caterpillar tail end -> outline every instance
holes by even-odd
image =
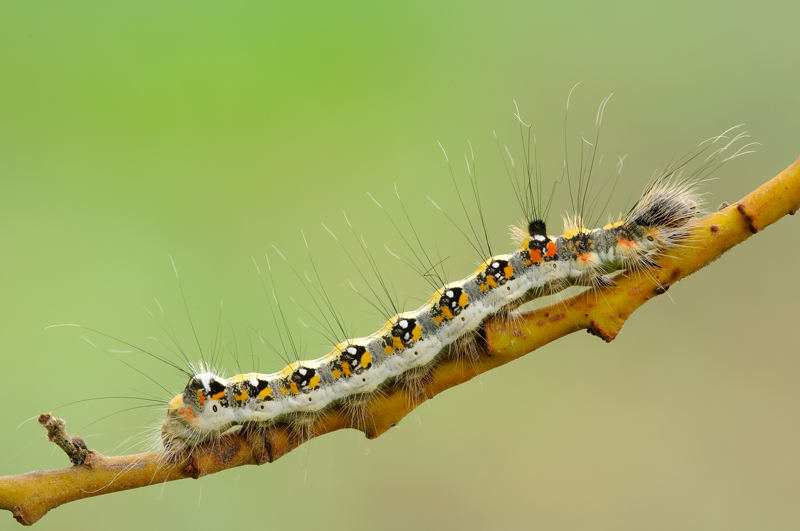
[[[654,249],[646,248],[646,251],[658,250],[662,252],[672,247],[688,236],[688,231],[700,209],[693,190],[685,190],[682,194],[668,189],[649,193],[644,196],[630,213],[628,219],[628,226],[645,236],[645,247],[650,246]]]

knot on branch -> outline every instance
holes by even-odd
[[[59,446],[67,455],[74,466],[84,465],[89,454],[89,450],[85,442],[81,437],[77,436],[70,437],[65,429],[66,423],[64,420],[55,417],[48,413],[42,413],[38,419],[38,423],[48,431],[48,440]]]

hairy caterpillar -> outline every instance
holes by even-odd
[[[162,426],[162,441],[168,450],[178,452],[205,442],[236,425],[251,424],[266,426],[282,421],[291,425],[299,438],[308,438],[311,422],[332,405],[340,404],[353,415],[356,425],[368,424],[363,405],[380,396],[381,387],[398,380],[412,398],[422,392],[419,382],[442,356],[475,357],[481,355],[480,326],[489,316],[509,311],[531,300],[578,285],[596,289],[615,285],[609,276],[621,270],[645,272],[658,266],[656,257],[683,243],[701,202],[698,185],[716,166],[718,158],[746,134],[742,133],[728,139],[728,131],[701,144],[712,150],[698,170],[683,176],[687,160],[670,167],[654,179],[627,214],[601,228],[589,229],[584,226],[585,183],[579,186],[577,212],[565,220],[565,232],[559,236],[548,235],[540,208],[527,211],[524,225],[512,230],[517,247],[512,253],[489,256],[471,276],[441,286],[421,308],[392,316],[378,331],[366,337],[341,341],[327,354],[315,360],[294,362],[273,374],[247,373],[224,379],[205,366],[195,370],[184,390],[170,401],[166,420]],[[721,162],[745,153],[743,147]],[[532,194],[533,186],[525,187]]]

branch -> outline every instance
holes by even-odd
[[[485,353],[472,363],[449,359],[436,366],[425,383],[423,398],[409,397],[400,386],[390,386],[383,397],[369,403],[370,426],[358,428],[344,411],[336,407],[313,423],[313,435],[317,436],[345,428],[362,429],[368,438],[378,437],[396,424],[420,403],[452,387],[468,381],[477,375],[512,361],[558,338],[583,329],[607,341],[613,340],[631,314],[647,301],[665,292],[676,282],[711,263],[731,248],[788,214],[794,214],[800,207],[800,158],[780,174],[738,202],[699,220],[690,237],[691,243],[660,259],[661,268],[644,275],[619,275],[614,279],[618,286],[598,293],[588,291],[557,304],[511,318],[498,316],[488,320],[485,326]],[[48,427],[50,438],[65,450],[76,465],[63,469],[0,477],[0,508],[11,511],[19,523],[31,525],[52,509],[70,501],[189,477],[196,478],[238,466],[273,462],[302,444],[285,424],[268,427],[246,426],[224,435],[220,439],[193,449],[188,455],[175,456],[162,451],[125,456],[105,456],[81,446],[82,439],[67,435],[62,421],[43,414],[39,422]]]

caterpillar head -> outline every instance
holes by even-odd
[[[172,450],[179,450],[188,446],[194,446],[225,431],[234,424],[233,415],[229,406],[228,389],[228,381],[209,372],[205,372],[191,377],[183,393],[177,395],[170,401],[166,418],[162,426],[162,439],[166,448]]]

